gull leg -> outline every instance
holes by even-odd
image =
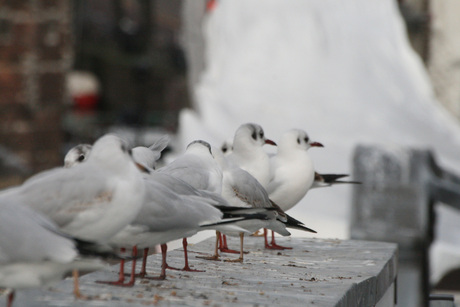
[[[124,269],[125,260],[123,259],[120,260],[120,264],[119,279],[116,281],[96,281],[96,283],[113,285],[116,286],[129,287],[133,286],[134,283],[130,284],[132,282],[131,281],[125,284],[124,281],[125,278]],[[137,256],[137,247],[133,248],[133,256],[135,252]],[[125,248],[121,248],[120,251],[123,252],[127,250]],[[133,259],[133,267],[135,267],[135,259]]]
[[[147,275],[146,270],[146,266],[147,258],[149,250],[149,248],[144,248],[143,254],[143,258],[141,270],[139,274],[137,276],[142,278],[146,276]]]
[[[187,238],[183,238],[183,243],[182,241],[184,252],[185,264],[183,269],[182,270],[182,271],[199,272],[205,272],[202,270],[192,269],[189,267],[188,258],[187,246],[188,246]]]
[[[258,230],[252,234],[251,235],[251,236],[258,237],[264,236],[264,235],[260,233],[260,229]]]
[[[222,235],[223,240],[223,244],[221,244],[220,249],[221,252],[224,253],[235,253],[235,254],[239,253],[238,251],[229,249],[227,245],[227,239],[226,235]]]
[[[132,252],[133,259],[132,260],[132,264],[130,280],[126,284],[122,285],[126,287],[130,287],[134,286],[135,282],[135,272],[137,252],[137,246],[134,246]]]
[[[288,249],[292,249],[292,247],[287,247],[276,244],[275,239],[275,234],[273,230],[271,231],[272,233],[272,239],[270,244],[268,244],[267,235],[268,230],[264,229],[265,239],[265,248],[268,249],[283,250]]]
[[[73,291],[75,299],[87,299],[87,297],[81,294],[79,287],[79,273],[77,269],[74,269],[72,272],[72,274],[74,282],[74,289]]]
[[[230,262],[238,262],[242,263],[243,261],[244,249],[243,251],[244,239],[244,234],[242,231],[239,235],[240,239],[240,257],[236,259],[227,259],[223,261]]]
[[[201,258],[201,259],[217,261],[221,259],[220,258],[218,252],[219,248],[218,250],[219,243],[221,240],[221,233],[218,231],[216,231],[216,237],[215,248],[214,255],[212,256],[201,257],[203,256],[197,256],[197,258]]]
[[[13,290],[8,294],[7,303],[7,307],[12,307],[13,301],[15,297],[15,291]]]
[[[167,249],[167,244],[161,244],[162,260],[162,266],[160,276],[156,277],[144,277],[145,279],[156,280],[164,280],[166,277],[166,271],[167,265],[166,261]]]

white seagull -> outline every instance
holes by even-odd
[[[269,181],[270,167],[269,157],[262,147],[265,144],[276,145],[276,143],[265,137],[264,131],[261,126],[253,123],[248,123],[240,126],[235,133],[233,141],[233,148],[231,153],[226,157],[231,161],[244,170],[248,172],[259,181],[260,184],[265,188]]]
[[[202,230],[213,229],[224,231],[244,231],[240,227],[233,225],[237,221],[245,219],[235,216],[228,216],[225,211],[225,207],[217,208],[217,202],[210,198],[201,196],[199,192],[188,184],[166,174],[152,173],[152,176],[145,176],[144,181],[146,189],[146,194],[143,205],[136,219],[109,240],[109,244],[116,247],[134,246],[133,256],[136,257],[137,248],[145,249],[160,244],[165,244],[170,241],[191,236]],[[121,268],[119,280],[115,282],[106,282],[114,285],[129,286],[135,285],[135,261],[134,259],[129,283],[124,283],[124,274]],[[181,195],[175,192],[168,183],[170,179],[177,186],[194,191],[194,195]],[[165,279],[166,262],[164,258],[161,275],[157,279]],[[140,276],[145,277],[145,260]],[[144,250],[144,260],[147,256],[149,250]],[[166,250],[162,250],[164,257]],[[170,177],[165,180],[166,175]]]
[[[54,223],[31,209],[18,203],[8,202],[1,202],[0,207],[0,287],[12,289],[8,297],[7,306],[12,306],[15,290],[53,285],[62,279],[65,274],[74,270],[91,271],[102,269],[106,267],[100,260],[81,256],[77,249],[76,243],[71,237],[60,232]]]
[[[9,202],[23,204],[42,214],[51,220],[58,226],[60,231],[80,240],[97,243],[104,243],[136,218],[144,200],[145,188],[142,177],[131,156],[131,152],[120,138],[113,135],[106,135],[97,140],[92,147],[91,153],[84,163],[80,163],[70,168],[56,168],[39,173],[17,187],[11,188],[0,194],[0,203]],[[80,293],[76,290],[75,297],[81,297]],[[78,272],[73,272],[76,280]]]
[[[142,176],[132,159],[131,154],[122,140],[113,135],[106,135],[96,141],[86,162],[70,168],[56,168],[35,175],[19,186],[0,195],[0,203],[7,200],[26,205],[46,216],[56,223],[61,231],[79,239],[94,242],[105,242],[132,221],[137,215],[142,206],[145,190]]]
[[[215,161],[211,151],[211,146],[207,142],[200,140],[195,140],[188,145],[184,154],[178,157],[170,163],[158,169],[157,172],[166,173],[177,178],[179,178],[199,190],[203,190],[220,194],[222,185],[222,172],[217,162]]]
[[[223,172],[222,193],[222,197],[231,205],[236,207],[251,208],[263,208],[271,210],[271,215],[266,215],[264,219],[246,221],[238,224],[251,233],[261,228],[268,228],[273,230],[284,236],[290,235],[289,231],[285,227],[293,228],[315,233],[315,231],[304,226],[304,224],[296,220],[288,215],[278,206],[274,202],[270,200],[268,194],[262,185],[248,172],[239,167],[226,158],[220,151],[216,150],[214,153],[214,157],[221,167]],[[244,233],[240,233],[240,257],[233,261],[243,262],[243,247]]]
[[[133,246],[133,256],[137,257],[137,248],[144,248],[144,253],[142,269],[140,275],[145,278],[145,267],[148,248],[158,244],[162,244],[163,263],[161,275],[157,279],[164,279],[166,266],[166,243],[172,240],[193,235],[199,231],[209,229],[215,229],[223,231],[245,231],[237,225],[239,221],[259,216],[260,211],[241,210],[237,208],[232,208],[217,194],[210,192],[199,191],[185,182],[166,173],[153,172],[149,175],[144,174],[144,182],[146,190],[143,205],[135,220],[109,240],[109,244],[115,247]],[[133,151],[133,156],[138,158],[137,162],[147,167],[152,166],[156,156],[152,148],[136,147]],[[119,280],[114,282],[101,282],[123,286],[133,286],[135,281],[135,259],[133,262],[130,280],[125,284],[123,268],[124,262],[123,259],[120,264],[120,273]],[[186,250],[186,245],[183,246],[186,259],[185,269],[191,270],[188,265]]]
[[[315,180],[315,172],[313,162],[307,151],[312,147],[324,147],[321,143],[312,141],[304,130],[294,129],[285,133],[278,143],[277,150],[277,154],[271,157],[270,162],[270,179],[267,188],[270,199],[276,203],[285,211],[289,210],[301,200],[312,186]]]
[[[88,144],[79,144],[69,150],[64,158],[64,166],[65,168],[69,168],[88,159],[90,151],[91,151],[92,147],[92,145]]]
[[[272,156],[270,160],[270,180],[267,186],[267,191],[271,200],[280,206],[285,211],[287,211],[296,205],[306,194],[310,189],[318,187],[330,186],[337,183],[359,183],[354,181],[341,181],[337,179],[349,176],[344,174],[320,174],[316,172],[311,158],[307,151],[313,147],[324,147],[321,143],[312,141],[306,132],[300,129],[293,129],[284,133],[277,147],[277,154]],[[278,246],[275,242],[274,234],[272,231],[272,240],[270,245],[267,245],[267,239],[265,239],[267,248],[283,249],[287,247]],[[266,230],[264,234],[266,238]]]

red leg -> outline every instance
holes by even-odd
[[[265,248],[268,249],[270,248],[270,245],[269,245],[267,237],[268,231],[266,228],[263,229],[264,233],[264,238]]]
[[[14,290],[10,292],[7,299],[7,307],[12,307],[13,301],[15,296],[15,292]]]
[[[142,278],[146,276],[147,275],[146,270],[146,266],[147,258],[149,250],[149,248],[144,248],[143,254],[143,258],[142,265],[140,273],[135,276],[137,276]]]
[[[129,287],[134,286],[135,282],[135,277],[136,273],[135,272],[136,264],[137,250],[137,246],[134,246],[132,252],[132,256],[133,258],[132,263],[131,274],[130,279],[128,283],[124,284],[124,286]]]
[[[272,233],[272,239],[270,244],[268,244],[267,236],[267,232],[265,228],[264,230],[265,238],[265,248],[268,249],[283,250],[288,249],[292,249],[292,247],[287,247],[281,246],[276,244],[275,239],[275,235],[273,230]]]
[[[132,287],[134,284],[134,276],[132,275],[130,280],[129,282],[125,284],[124,281],[125,278],[124,273],[124,267],[125,261],[122,259],[120,262],[120,266],[119,279],[116,281],[96,281],[96,283],[107,284],[117,286],[128,287]],[[133,247],[133,256],[137,255],[137,247]],[[135,263],[136,261],[134,257],[132,267],[132,273],[135,268]],[[120,248],[121,252],[125,252],[125,248]]]
[[[185,263],[184,267],[182,270],[182,271],[199,272],[205,272],[202,270],[191,269],[189,266],[188,259],[188,254],[187,249],[188,243],[186,238],[183,238],[183,240],[182,244],[183,244]]]
[[[162,260],[162,267],[160,276],[156,277],[144,277],[145,279],[156,280],[164,280],[166,276],[166,271],[167,265],[166,261],[167,249],[167,245],[165,244],[161,244]]]
[[[227,240],[226,235],[222,235],[222,238],[223,244],[220,245],[220,251],[223,253],[230,253],[239,254],[240,252],[238,251],[229,249],[227,245]]]

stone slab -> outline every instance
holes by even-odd
[[[389,243],[349,240],[298,238],[278,238],[279,244],[295,247],[294,249],[281,251],[265,250],[263,244],[263,238],[249,237],[245,239],[245,250],[250,251],[245,256],[244,264],[219,261],[206,261],[195,257],[199,255],[212,253],[214,238],[189,246],[190,265],[206,272],[187,272],[167,270],[167,280],[159,281],[138,279],[132,288],[115,287],[95,283],[95,280],[116,280],[118,265],[112,266],[106,271],[95,272],[81,277],[80,281],[82,293],[90,297],[90,300],[74,300],[72,293],[73,282],[69,277],[50,289],[37,289],[18,291],[14,306],[130,306],[137,307],[153,305],[158,306],[315,306],[372,306],[376,304],[395,280],[397,272],[397,245]],[[183,256],[182,249],[168,252],[168,265],[183,267]],[[154,275],[159,275],[161,255],[151,255],[148,259],[148,272]],[[236,238],[229,238],[229,247],[237,249],[240,241]],[[224,258],[232,258],[238,255],[224,254]],[[124,268],[128,272],[129,264]],[[0,299],[6,299],[4,295]]]

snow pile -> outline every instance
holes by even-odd
[[[288,1],[268,0],[221,0],[205,22],[205,34],[207,43],[206,68],[195,94],[198,113],[187,109],[181,114],[180,135],[183,147],[192,140],[202,138],[218,146],[232,135],[239,125],[246,122],[256,122],[263,126],[267,137],[277,141],[284,132],[292,128],[301,128],[308,132],[311,138],[324,144],[325,149],[311,149],[317,171],[322,172],[350,172],[352,153],[358,143],[398,144],[433,149],[440,164],[460,173],[460,130],[458,124],[436,101],[426,72],[419,58],[410,47],[396,1],[384,0],[375,1],[361,0],[292,0]],[[350,187],[336,187],[310,191],[300,204],[288,212],[318,232],[319,237],[348,237],[350,202]]]

